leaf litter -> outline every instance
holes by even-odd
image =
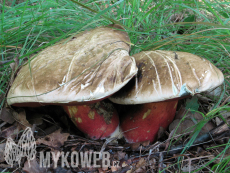
[[[174,172],[180,170],[186,172],[191,172],[197,169],[201,169],[204,171],[209,171],[211,167],[218,163],[219,159],[213,159],[226,148],[220,145],[226,144],[229,139],[230,133],[229,126],[223,121],[217,126],[212,121],[208,121],[202,129],[198,137],[191,146],[187,146],[197,122],[198,123],[204,119],[203,115],[198,112],[193,112],[187,107],[186,100],[182,100],[174,121],[180,120],[183,123],[177,123],[173,122],[168,129],[160,129],[158,136],[158,140],[152,144],[148,141],[131,144],[127,144],[124,139],[117,139],[118,142],[107,142],[105,146],[105,141],[96,141],[85,138],[84,134],[79,131],[75,126],[67,117],[64,111],[59,106],[48,106],[40,108],[9,109],[4,108],[0,113],[1,123],[5,123],[1,128],[1,132],[0,136],[2,140],[0,147],[0,163],[9,170],[21,169],[26,172],[47,172],[51,170],[54,172],[62,171],[63,172],[123,172],[155,172],[159,171],[164,172]],[[74,151],[86,153],[98,152],[102,150],[110,153],[111,166],[105,167],[94,168],[92,162],[90,167],[84,167],[80,164],[76,167],[62,167],[60,159],[61,155],[59,157],[56,163],[51,158],[51,163],[49,168],[40,167],[40,157],[38,153],[42,151],[52,151],[56,156],[58,152],[74,152]],[[13,142],[17,145],[26,128],[35,126],[33,133],[37,147],[36,149],[37,153],[35,159],[30,160],[31,167],[29,164],[29,159],[21,159],[20,168],[17,162],[7,166],[4,156],[4,151],[7,138],[11,137]],[[191,122],[192,129],[186,131],[190,126],[184,122],[188,120]],[[182,167],[179,168],[174,165],[179,161]],[[227,150],[224,157],[228,157],[230,152]],[[214,162],[207,166],[204,165],[212,160]],[[71,162],[70,157],[66,158],[69,164]],[[226,122],[229,123],[230,119],[227,117]],[[117,165],[111,165],[117,161]],[[201,104],[202,100],[197,100]],[[211,123],[211,128],[207,125]],[[183,154],[181,152],[186,148]],[[188,101],[191,105],[191,100]],[[197,106],[192,105],[193,108]]]

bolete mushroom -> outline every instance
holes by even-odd
[[[48,105],[55,105],[70,106],[91,104],[102,100],[110,96],[121,88],[137,73],[137,69],[134,58],[128,55],[130,47],[128,43],[130,42],[127,32],[122,31],[122,27],[118,25],[110,25],[106,27],[101,27],[74,35],[56,44],[45,49],[36,55],[21,68],[8,93],[7,100],[8,105],[30,107]],[[104,121],[108,126],[115,121],[102,120],[98,121],[95,117],[95,122],[94,126],[101,126],[100,122]],[[84,120],[82,113],[81,116],[81,125],[87,126],[88,120],[88,115],[86,112]],[[87,112],[83,107],[77,107],[78,111]],[[93,134],[87,131],[92,136],[99,136],[99,134]],[[69,113],[68,107],[64,109]],[[116,128],[118,125],[118,121],[116,121]],[[68,115],[72,118],[72,113]],[[113,116],[117,116],[117,114],[113,114]],[[76,117],[73,120],[80,118]]]
[[[121,129],[126,132],[123,134],[128,142],[131,143],[140,142],[148,140],[152,142],[156,139],[157,134],[160,127],[166,128],[174,118],[178,100],[187,95],[193,95],[221,85],[224,79],[222,72],[207,60],[199,57],[190,53],[182,52],[164,51],[159,50],[155,51],[144,51],[134,55],[138,69],[137,76],[124,87],[116,93],[110,97],[111,101],[118,104],[142,104],[125,114],[121,122]]]

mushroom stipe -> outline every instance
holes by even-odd
[[[128,143],[133,143],[145,141],[150,140],[148,141],[152,142],[156,139],[159,128],[162,127],[167,130],[168,125],[173,121],[175,114],[177,106],[178,100],[170,100],[172,101],[153,103],[149,103],[145,104],[137,105],[135,109],[130,111],[121,118],[121,129],[124,133],[123,135]]]
[[[117,112],[111,103],[106,103],[102,101],[103,102],[98,102],[94,104],[87,105],[69,106],[63,106],[64,109],[67,113],[72,121],[76,126],[76,127],[84,133],[91,139],[97,140],[100,139],[104,139],[108,137],[118,128],[119,128],[119,118]]]

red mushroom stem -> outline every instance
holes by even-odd
[[[121,121],[121,128],[123,132],[126,132],[123,134],[126,139],[128,143],[132,143],[141,142],[149,140],[151,142],[152,142],[156,139],[158,132],[159,128],[162,127],[166,129],[173,120],[174,118],[177,106],[178,100],[172,100],[168,101],[153,103],[149,103],[136,106],[136,109],[131,111],[127,113]]]
[[[104,139],[109,136],[118,128],[119,124],[119,118],[117,112],[113,107],[112,104],[103,102],[98,102],[98,103],[87,105],[67,106],[63,106],[64,109],[77,127],[80,130],[84,133],[90,138],[95,140],[100,139]]]

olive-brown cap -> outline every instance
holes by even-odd
[[[7,99],[8,105],[23,106],[36,106],[50,104],[61,104],[71,105],[77,103],[83,103],[101,100],[113,94],[121,88],[137,73],[137,69],[134,58],[129,56],[129,51],[130,47],[128,43],[130,41],[127,33],[118,29],[123,29],[118,25],[109,25],[109,27],[101,27],[75,35],[56,44],[45,49],[35,56],[27,64],[23,66],[19,72],[8,93]]]
[[[222,72],[209,61],[203,58],[197,56],[190,53],[156,50],[158,51],[144,51],[132,56],[135,58],[138,69],[137,76],[129,82],[126,86],[116,93],[109,98],[112,102],[120,104],[139,104],[153,102],[157,102],[181,97],[187,95],[193,95],[207,90],[212,89],[222,84],[224,79]]]

